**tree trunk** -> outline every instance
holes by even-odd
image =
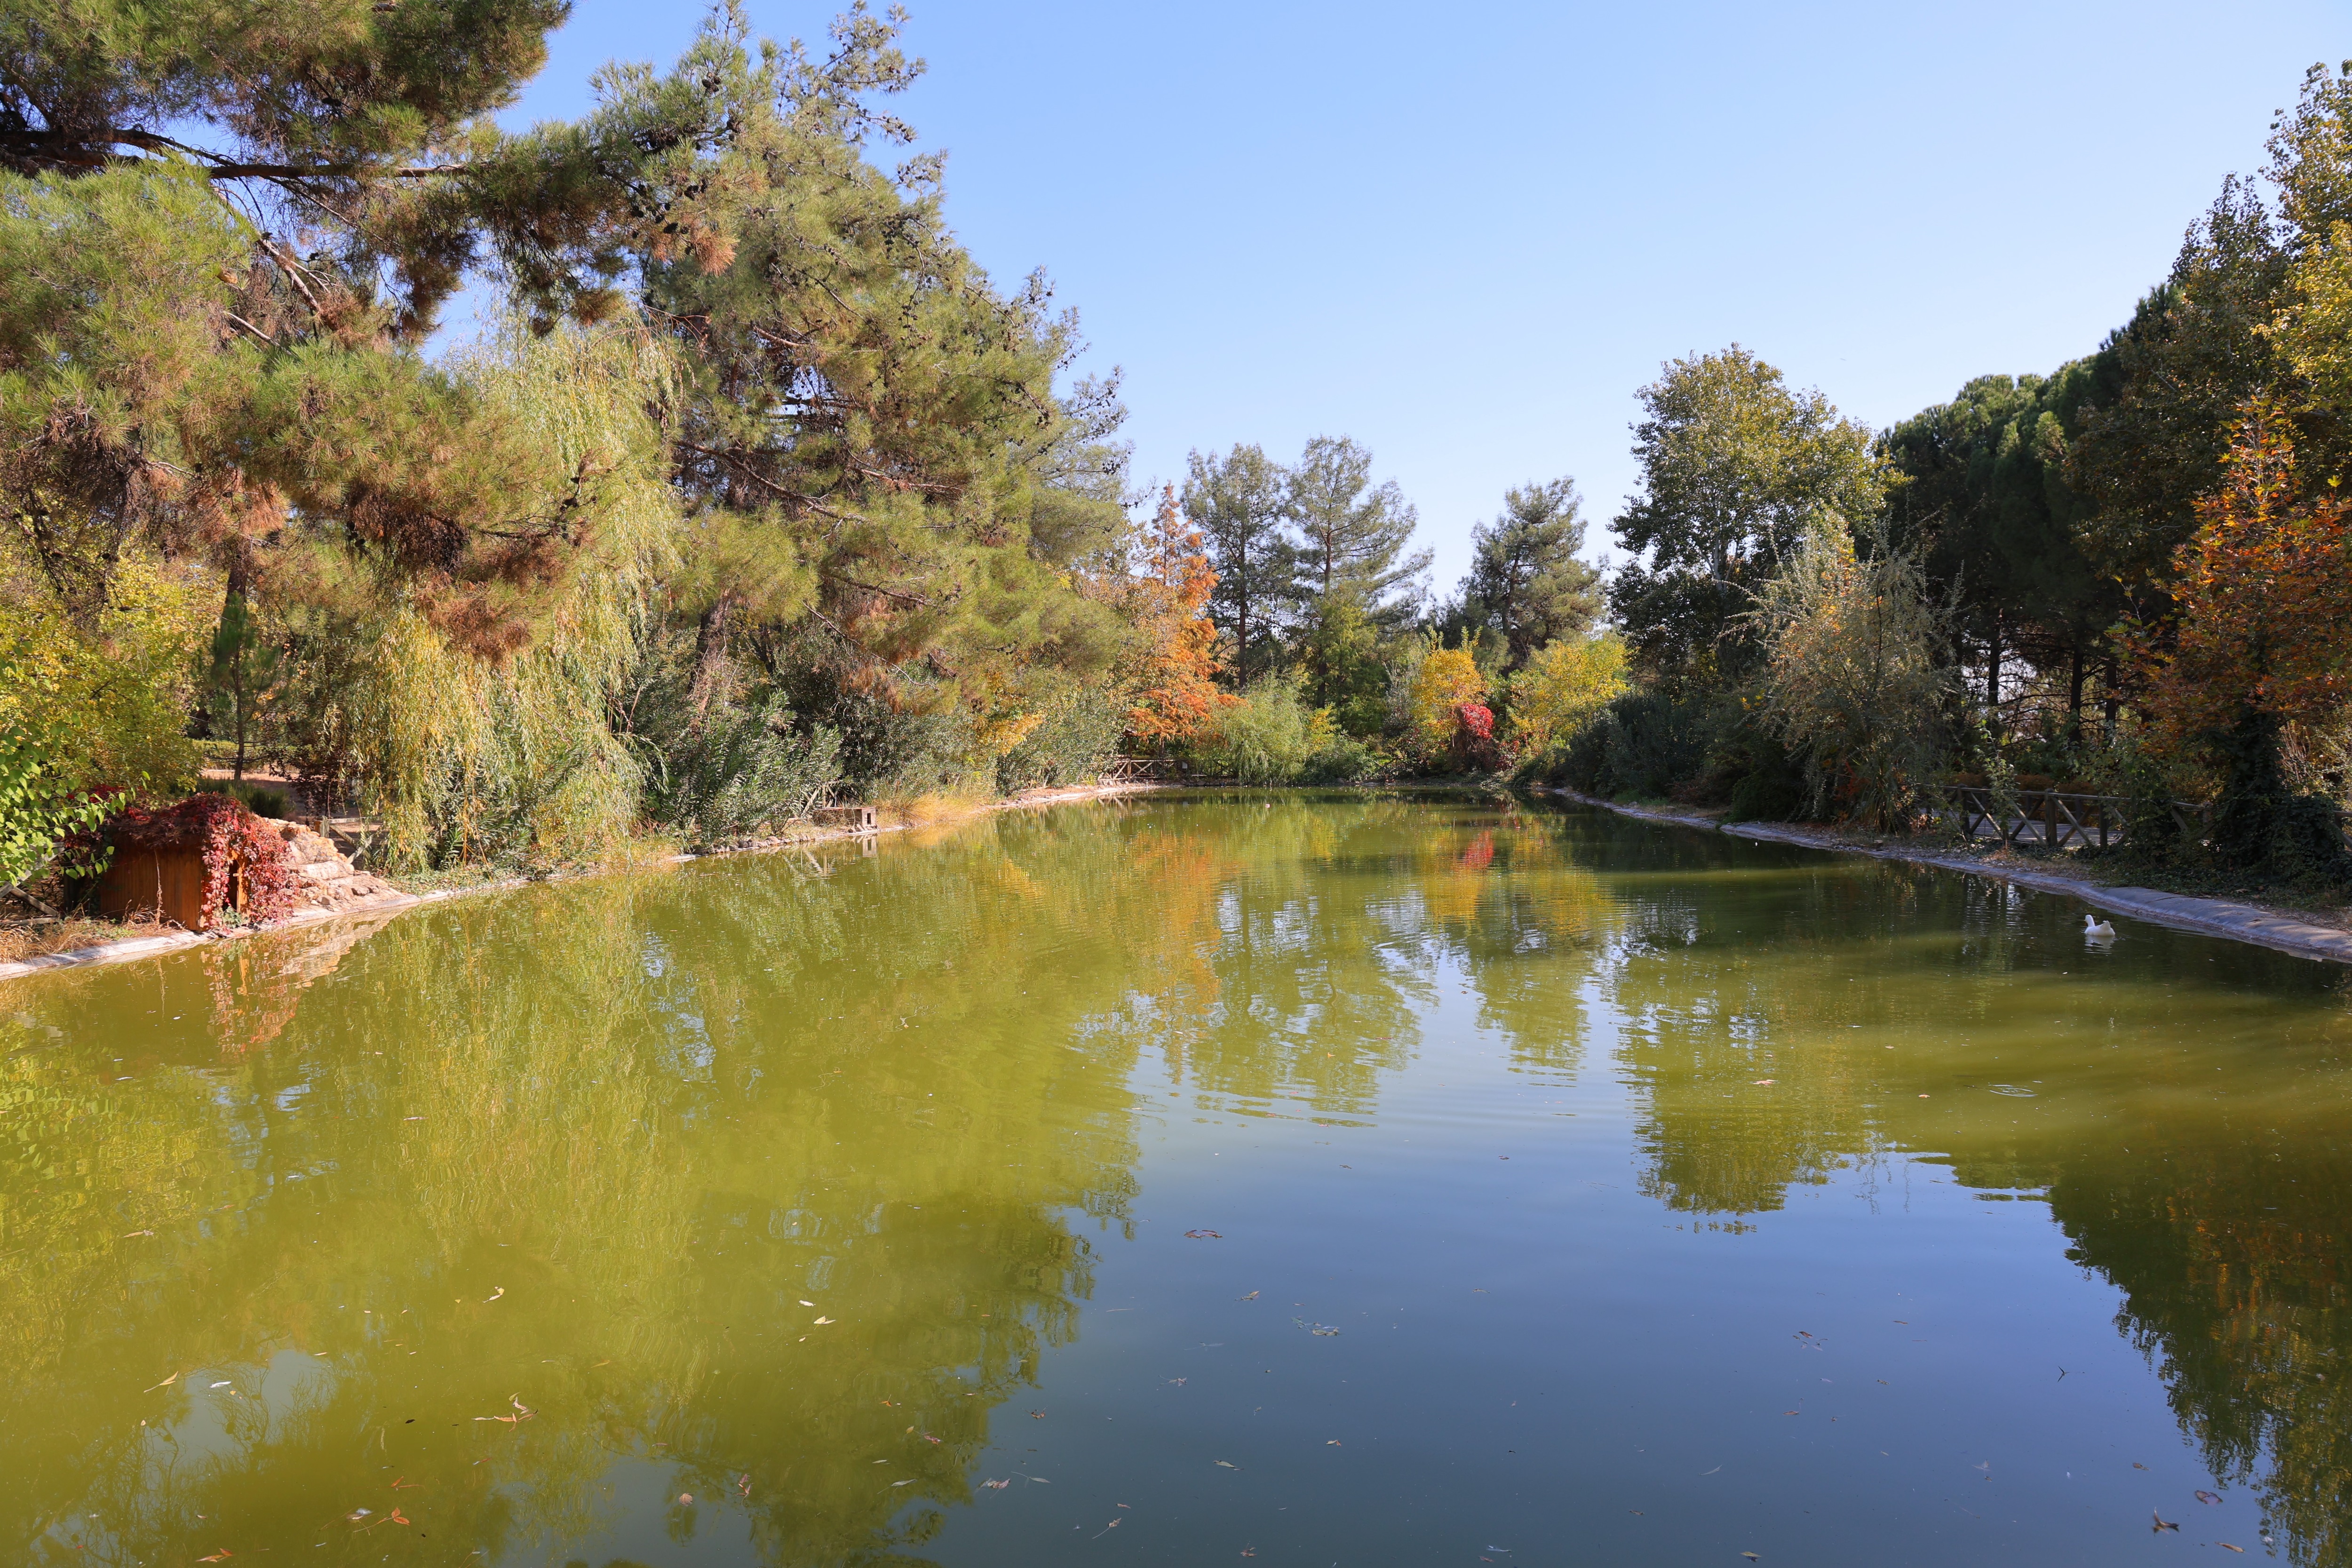
[[[2070,682],[2069,730],[2073,736],[2079,738],[2085,678],[2085,659],[2080,632],[2074,636],[2072,650]]]
[[[722,593],[702,616],[698,627],[695,668],[688,693],[698,730],[701,726],[722,668],[736,596],[730,592]]]
[[[1992,726],[1998,731],[2000,697],[2001,649],[2000,623],[1997,613],[1988,641],[1987,704],[1992,717]]]

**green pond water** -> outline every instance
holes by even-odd
[[[2352,1563],[2352,1317],[2346,1309],[2352,1028],[2346,970],[2124,922],[2112,945],[2086,945],[2080,905],[1975,880],[1568,812],[1428,798],[1167,797],[997,816],[926,836],[550,885],[0,988],[0,1563],[40,1564],[1975,1564],[2224,1562],[2221,1542],[2299,1564]]]

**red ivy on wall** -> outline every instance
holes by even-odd
[[[245,918],[257,922],[280,918],[292,910],[295,874],[287,858],[287,846],[278,830],[230,795],[203,793],[164,808],[126,806],[100,830],[120,854],[122,849],[199,848],[205,870],[202,925],[211,926],[224,910],[234,907],[233,879],[243,876]]]

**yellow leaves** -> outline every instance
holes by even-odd
[[[1423,660],[1412,689],[1412,716],[1416,737],[1431,750],[1444,748],[1454,731],[1454,709],[1460,704],[1483,702],[1486,694],[1486,684],[1467,647],[1440,648],[1433,649]]]
[[[1626,649],[1622,639],[1612,632],[1587,638],[1557,640],[1538,650],[1509,683],[1510,709],[1515,731],[1526,750],[1534,753],[1562,742],[1629,687]]]

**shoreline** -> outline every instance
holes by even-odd
[[[2159,926],[2266,947],[2290,955],[2352,964],[2352,933],[2243,902],[2097,882],[2075,876],[1984,861],[1957,854],[1856,842],[1826,830],[1778,824],[1745,823],[1723,824],[1701,813],[1622,805],[1558,786],[1531,786],[1533,792],[1659,825],[1702,829],[1758,841],[1894,860],[2009,882],[2035,890],[2069,896],[2098,909]]]
[[[1006,810],[1026,809],[1156,792],[1175,786],[1141,782],[1039,790],[990,801],[919,821],[878,823],[871,831],[849,827],[827,828],[698,852],[680,852],[641,861],[593,865],[538,878],[509,877],[465,887],[416,893],[396,891],[339,909],[310,908],[266,924],[128,939],[0,963],[0,982],[62,970],[84,968],[151,957],[255,935],[264,935],[341,920],[386,916],[454,899],[612,873],[620,870],[678,865],[703,859],[772,853],[820,844],[877,838],[884,835],[937,826]]]

